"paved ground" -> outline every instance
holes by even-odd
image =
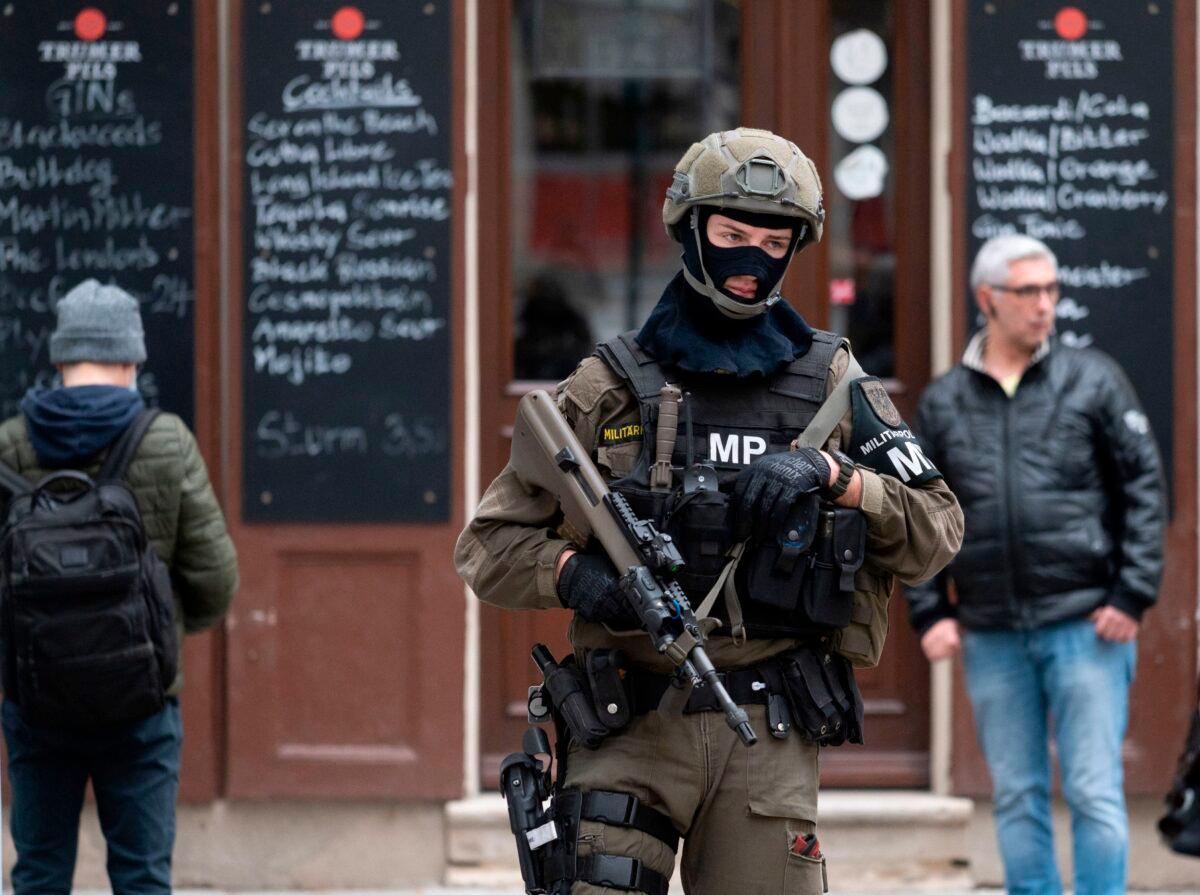
[[[443,887],[436,886],[401,890],[329,890],[295,891],[279,890],[234,892],[209,889],[176,889],[174,895],[524,895],[523,890],[515,888]],[[831,890],[830,895],[936,895],[1004,895],[1003,890],[991,888],[946,888],[939,886],[893,888],[880,886],[866,889]],[[1200,892],[1200,884],[1196,888],[1167,891],[1129,890],[1137,895],[1179,895]],[[112,895],[106,890],[75,890],[74,895]],[[5,888],[2,895],[12,895],[11,889]]]
[[[324,890],[308,892],[291,892],[283,890],[275,890],[259,892],[228,892],[206,889],[191,890],[176,889],[174,895],[524,895],[523,890],[514,888],[442,887],[425,887],[415,889],[393,890]],[[987,895],[1004,895],[1000,889],[971,889],[921,888],[891,889],[875,888],[868,890],[831,890],[830,895],[907,895]],[[75,895],[112,895],[103,890],[75,890]],[[1140,893],[1140,895],[1179,895],[1179,893]],[[4,889],[4,895],[12,895],[11,889]]]
[[[902,889],[882,888],[875,888],[868,890],[847,890],[831,889],[830,895],[935,895],[999,895],[1003,895],[1002,890],[992,889],[906,888]],[[507,888],[439,888],[396,891],[388,895],[524,895],[523,890]],[[1139,895],[1155,895],[1155,893],[1139,893]],[[672,895],[676,890],[672,888]]]
[[[428,887],[415,889],[395,890],[323,890],[319,892],[291,892],[276,890],[265,892],[224,892],[213,890],[176,890],[174,895],[524,895],[522,890],[513,888]],[[932,895],[1004,895],[1001,889],[952,889],[940,888],[917,888],[893,889],[873,888],[869,890],[832,890],[830,895],[884,895]],[[76,895],[112,895],[107,892],[94,890],[78,890]],[[1180,890],[1174,892],[1140,892],[1139,895],[1179,895]],[[5,889],[5,895],[11,895],[11,890]],[[1187,890],[1195,893],[1200,889]]]

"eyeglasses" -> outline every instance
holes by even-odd
[[[1001,284],[989,284],[990,288],[1015,294],[1021,300],[1033,300],[1045,294],[1052,300],[1057,300],[1060,296],[1060,285],[1057,281],[1044,284],[1031,284],[1018,287],[1011,287]]]

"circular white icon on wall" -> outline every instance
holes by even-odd
[[[882,75],[886,68],[888,60],[887,48],[883,40],[875,33],[865,29],[859,29],[845,33],[834,40],[830,53],[831,66],[835,74],[844,82],[851,85],[864,85],[872,83]]]
[[[835,99],[832,106],[832,119],[834,127],[838,134],[850,142],[863,143],[872,141],[883,133],[889,123],[889,114],[886,100],[878,91],[868,87],[853,87],[843,90]]]
[[[834,168],[834,180],[842,194],[855,201],[873,198],[883,193],[889,165],[884,153],[875,146],[868,145],[859,147],[842,159]]]

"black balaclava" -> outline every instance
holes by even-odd
[[[690,373],[725,374],[742,378],[757,375],[767,377],[806,352],[811,348],[813,330],[786,301],[769,302],[763,313],[735,320],[716,306],[712,299],[693,288],[682,271],[669,284],[635,340],[661,363]],[[747,224],[773,228],[792,227],[794,235],[800,224],[799,219],[740,211],[702,207],[695,212],[704,248],[704,264],[714,282],[722,283],[730,276],[746,274],[758,277],[758,299],[777,284],[789,264],[799,241],[795,235],[784,259],[773,259],[763,250],[752,247],[717,249],[706,238],[706,226],[709,214],[720,213]],[[693,233],[682,239],[684,263],[693,277],[703,281]],[[725,293],[741,303],[743,298]]]
[[[757,280],[756,300],[761,301],[768,299],[788,268],[798,243],[796,232],[804,223],[799,219],[764,213],[749,212],[736,209],[719,209],[707,206],[698,206],[694,210],[696,228],[700,236],[700,251],[693,234],[685,233],[682,240],[684,264],[695,279],[703,282],[706,271],[711,281],[723,294],[737,302],[745,304],[747,300],[723,288],[723,283],[731,277],[742,275],[754,276]],[[747,225],[774,229],[791,228],[794,234],[783,258],[776,259],[760,248],[752,246],[741,246],[733,248],[717,248],[707,239],[707,223],[713,214],[720,214]]]

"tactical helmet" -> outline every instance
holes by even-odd
[[[712,134],[692,145],[677,164],[663,207],[663,222],[670,237],[683,244],[684,239],[695,239],[699,248],[703,235],[700,231],[699,206],[738,210],[795,218],[791,255],[804,246],[821,239],[824,217],[821,184],[815,166],[794,143],[763,129],[740,128]],[[684,276],[692,287],[710,298],[724,314],[737,318],[756,316],[777,299],[783,276],[767,290],[767,298],[752,303],[734,300],[713,283],[702,265],[703,283],[684,265]]]

